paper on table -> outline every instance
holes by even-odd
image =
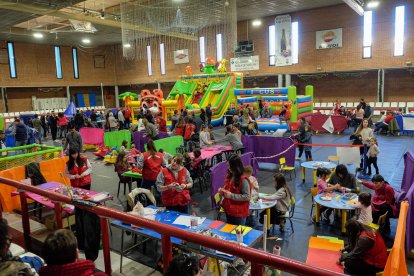
[[[102,193],[99,193],[95,195],[90,198],[90,200],[97,202],[101,201],[106,198],[107,198],[107,195]]]
[[[245,236],[248,232],[252,230],[252,228],[251,227],[239,225],[239,226],[230,233],[235,234],[236,234],[236,231],[239,230],[241,232],[243,232],[243,236]]]
[[[176,220],[172,223],[174,224],[183,225],[189,227],[191,227],[191,216],[187,216],[181,215],[176,218]],[[206,218],[197,217],[198,221],[198,225],[202,224]]]
[[[222,228],[219,230],[222,232],[230,233],[234,228],[235,230],[236,226],[237,225],[227,224]]]
[[[212,229],[217,229],[222,225],[225,223],[221,221],[217,221],[217,220],[212,222],[207,226]]]

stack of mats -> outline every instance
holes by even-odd
[[[334,237],[322,236],[316,237],[311,237],[309,241],[309,245],[308,254],[306,262],[308,265],[312,265],[316,267],[322,268],[341,273],[344,273],[343,267],[336,263],[340,257],[340,251],[344,246],[344,241]]]

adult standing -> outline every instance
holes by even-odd
[[[59,112],[58,115],[57,120],[57,124],[58,128],[59,138],[65,138],[65,137],[67,133],[68,120],[64,114],[63,112]]]
[[[299,131],[298,133],[294,134],[295,138],[296,136],[298,140],[301,141],[304,139],[305,139],[306,133],[306,129],[307,123],[305,119],[305,118],[301,117],[299,121],[300,122]],[[301,156],[302,156],[304,150],[304,146],[302,145],[298,145],[299,153],[297,158],[295,159],[297,160],[301,160]]]
[[[117,115],[118,117],[119,126],[119,130],[122,130],[124,128],[125,124],[125,120],[123,112],[123,110],[124,109],[120,108]]]
[[[361,140],[363,144],[367,146],[369,148],[371,139],[374,138],[373,131],[370,127],[369,129],[369,124],[368,119],[363,119],[361,124],[358,127],[355,132],[356,137],[361,136]]]
[[[173,131],[175,127],[175,126],[178,122],[179,118],[178,111],[176,110],[174,110],[174,113],[171,119],[172,123],[172,126],[171,131]]]
[[[110,112],[108,117],[109,127],[111,132],[116,130],[118,126],[118,122],[114,116],[115,115],[111,112]]]
[[[163,157],[163,154],[157,151],[153,140],[149,140],[147,144],[147,151],[139,156],[137,163],[138,168],[142,169],[142,181],[141,188],[151,189],[155,185],[156,181],[158,175],[161,170],[161,167],[167,165]]]
[[[205,113],[206,111],[207,122],[209,126],[211,124],[212,116],[211,104],[209,103],[206,108]]]
[[[130,110],[127,107],[124,112],[124,125],[125,129],[129,129],[130,127],[131,119],[132,115]]]
[[[53,142],[57,142],[57,117],[55,111],[53,111],[52,110],[51,115],[49,118],[49,124],[51,132]]]
[[[157,121],[158,127],[159,132],[167,132],[166,120],[163,118],[163,114],[160,112],[158,115]]]
[[[228,164],[229,168],[225,179],[224,188],[220,188],[218,192],[224,197],[222,204],[222,206],[226,214],[227,223],[237,225],[245,225],[246,219],[249,215],[250,197],[251,191],[251,187],[249,182],[247,178],[244,174],[244,167],[242,161],[239,156],[235,155],[229,157]]]
[[[207,118],[206,113],[204,109],[201,109],[200,112],[201,112],[199,117],[200,117],[201,120],[203,124],[207,124],[206,123]]]
[[[375,191],[371,204],[372,208],[373,222],[377,224],[379,217],[387,213],[386,220],[384,227],[380,231],[386,234],[390,234],[390,223],[389,218],[398,217],[398,212],[395,200],[395,191],[388,182],[386,182],[382,176],[377,174],[372,177],[372,182],[368,182],[362,181],[358,179],[358,182],[363,184],[366,187]]]
[[[39,144],[42,144],[42,123],[37,114],[35,114],[34,117],[33,121],[32,119],[33,126],[35,130],[35,136],[38,141]]]
[[[10,136],[14,136],[15,138],[15,146],[17,147],[26,145],[29,137],[29,132],[28,128],[24,123],[24,122],[17,118],[11,127],[11,133],[7,135]],[[18,149],[18,154],[20,154],[24,152],[25,151],[19,150]]]
[[[158,140],[159,138],[158,133],[159,135],[158,131],[155,127],[153,123],[148,121],[147,119],[142,119],[142,122],[144,126],[147,133],[146,136],[151,138],[153,140]]]
[[[191,199],[189,188],[190,190],[193,186],[193,182],[189,172],[183,165],[183,156],[180,154],[176,154],[173,158],[170,165],[165,168],[163,168],[157,176],[156,185],[159,192],[162,192],[162,202],[166,209],[183,213],[188,213],[188,205]]]
[[[386,245],[380,234],[376,231],[368,226],[362,224],[354,219],[350,219],[346,224],[346,230],[348,237],[349,244],[342,250],[340,259],[338,260],[338,264],[344,263],[344,273],[347,275],[370,275],[374,276],[379,272],[384,270],[388,257]]]
[[[74,125],[70,123],[69,127],[69,131],[66,137],[64,146],[64,150],[67,151],[71,149],[77,149],[80,151],[84,150],[83,149],[83,141],[81,136],[79,132],[77,131],[76,130]]]
[[[92,125],[95,127],[98,127],[97,122],[98,115],[97,114],[95,110],[96,109],[92,109],[91,111],[90,118],[89,116]]]
[[[69,153],[69,159],[66,164],[66,168],[65,172],[66,176],[70,179],[71,185],[72,187],[85,189],[90,191],[91,183],[91,177],[92,167],[87,157],[80,154],[80,150],[77,148],[70,148]]]
[[[74,117],[74,122],[76,130],[79,131],[79,129],[83,127],[85,122],[84,119],[84,117],[82,113],[78,110],[77,109],[76,115]]]
[[[361,104],[359,104],[356,108],[354,116],[355,116],[353,120],[354,122],[355,130],[362,122],[365,114],[365,110],[363,108]]]

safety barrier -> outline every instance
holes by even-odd
[[[171,237],[173,236],[183,240],[237,256],[251,262],[251,276],[263,276],[263,265],[268,266],[297,275],[343,275],[338,273],[308,265],[301,262],[272,254],[255,249],[249,248],[230,242],[216,239],[196,233],[190,232],[161,223],[143,218],[137,217],[121,211],[102,206],[90,207],[82,206],[72,202],[70,198],[61,194],[28,185],[12,180],[6,178],[0,177],[0,182],[14,187],[18,189],[22,206],[22,220],[25,242],[25,246],[29,251],[31,247],[30,229],[29,218],[26,201],[26,191],[38,194],[42,196],[46,197],[55,202],[56,206],[56,213],[57,225],[61,227],[61,203],[69,203],[93,213],[100,217],[102,240],[102,244],[105,267],[105,272],[110,275],[112,273],[110,257],[109,230],[109,218],[115,219],[160,233],[161,237],[164,269],[168,268],[169,263],[172,258],[172,248]]]

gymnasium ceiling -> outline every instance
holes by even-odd
[[[35,43],[92,47],[111,44],[120,44],[122,40],[121,36],[120,3],[126,0],[89,0],[85,1],[71,0],[0,0],[0,40],[5,40]],[[341,4],[344,0],[237,0],[237,8],[238,20],[248,20],[266,17],[272,15],[289,13],[326,6]],[[73,20],[81,22],[91,22],[92,26],[96,28],[96,32],[92,33],[75,31],[72,26]],[[34,32],[41,32],[45,36],[41,39],[36,39],[32,36]],[[81,43],[83,38],[88,38],[92,41],[88,46]],[[142,2],[150,2],[155,0],[134,0]],[[174,1],[172,0],[156,0],[160,1]]]

